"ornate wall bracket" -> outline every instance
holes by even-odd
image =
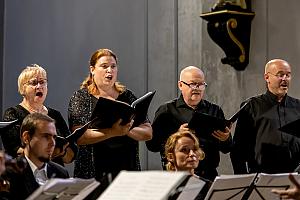
[[[233,3],[230,1],[220,1],[213,7],[211,12],[201,14],[200,16],[208,22],[207,27],[208,33],[214,42],[216,42],[222,49],[225,53],[226,57],[221,59],[222,64],[229,64],[237,70],[244,70],[249,62],[250,37],[251,31],[251,22],[254,17],[254,12],[251,12],[250,5],[248,7],[244,1],[244,5],[240,5]]]

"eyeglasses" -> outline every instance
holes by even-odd
[[[186,83],[185,81],[181,81],[181,82],[189,87],[189,88],[194,89],[198,89],[203,90],[207,87],[207,83],[206,82],[198,83]]]
[[[270,74],[277,77],[277,78],[282,80],[282,78],[283,80],[285,76],[286,79],[290,79],[291,77],[291,73],[285,73],[287,74],[283,73],[279,72],[280,73],[274,74],[270,72],[267,73]]]
[[[39,84],[41,86],[46,86],[47,84],[47,79],[42,79],[40,80],[35,79],[28,81],[27,84],[34,87],[38,85]]]

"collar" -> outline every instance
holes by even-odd
[[[188,106],[185,102],[183,98],[183,97],[182,93],[178,99],[177,99],[176,103],[176,107],[186,107],[192,109],[193,109],[192,107]],[[205,106],[206,103],[205,100],[201,99],[197,106],[196,106],[195,110],[199,108],[200,107]]]
[[[281,102],[278,102],[277,97],[277,96],[268,90],[267,90],[265,94],[270,101],[275,104],[286,105],[287,94],[284,96]]]
[[[25,154],[25,157],[33,173],[34,174],[35,174],[37,170],[45,170],[46,175],[47,173],[47,163],[45,163],[43,167],[40,169],[38,169],[38,168]]]

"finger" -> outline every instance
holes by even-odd
[[[272,192],[277,194],[280,195],[284,195],[288,193],[284,190],[272,189]]]
[[[123,120],[122,119],[118,119],[116,123],[116,124],[120,125],[121,124]]]
[[[220,135],[219,136],[219,132],[218,134],[215,130],[212,134],[216,139],[221,140],[222,139]]]
[[[181,125],[185,128],[188,128],[188,123],[185,123]]]
[[[293,175],[291,174],[289,174],[289,178],[291,182],[295,185],[296,188],[300,189],[300,185]]]
[[[225,127],[225,133],[229,133],[231,128],[232,124],[228,127]]]

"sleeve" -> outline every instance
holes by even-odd
[[[84,94],[83,90],[78,90],[80,91],[75,92],[73,96],[71,98],[69,102],[68,113],[68,117],[69,127],[71,131],[73,126],[79,126],[83,125],[89,121],[91,113],[89,113],[91,109],[90,106],[91,106],[90,103],[89,97],[87,92],[85,93]]]
[[[251,172],[251,168],[249,172],[249,167],[254,167],[255,159],[254,147],[255,145],[255,137],[254,135],[255,131],[254,124],[254,120],[252,116],[251,115],[251,108],[250,103],[242,112],[239,117],[236,125],[235,132],[233,139],[233,147],[231,152],[230,155],[233,168],[235,174],[243,174]]]
[[[6,152],[7,153],[13,157],[17,157],[17,151],[21,145],[20,132],[20,128],[22,121],[21,119],[20,121],[15,124],[7,129],[4,129],[4,131],[2,131],[1,136],[4,148]],[[19,119],[19,116],[16,109],[13,108],[9,108],[4,112],[3,121],[11,121],[17,119]]]
[[[148,141],[146,141],[146,145],[149,151],[155,152],[159,152],[163,153],[165,143],[168,138],[168,136],[177,131],[179,127],[175,126],[179,123],[175,123],[171,120],[174,120],[174,116],[173,118],[167,111],[166,105],[162,105],[164,106],[159,107],[155,114],[155,116],[152,124],[153,134],[152,139]]]
[[[217,144],[220,151],[225,154],[230,152],[232,148],[233,144],[231,133],[230,135],[226,141],[219,141],[218,139],[217,143],[219,144]],[[218,109],[217,116],[218,118],[225,119],[224,113],[222,109],[218,105],[218,107],[217,111]]]

